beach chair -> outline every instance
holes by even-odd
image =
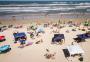
[[[11,50],[11,49],[10,45],[3,45],[5,46],[1,46],[0,49],[0,53],[5,53]]]

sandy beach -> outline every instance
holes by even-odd
[[[37,13],[35,14],[20,14],[12,15],[0,16],[0,23],[8,25],[13,24],[29,24],[34,22],[35,23],[39,23],[40,22],[41,23],[54,22],[56,23],[57,22],[60,20],[62,24],[63,23],[65,22],[66,23],[70,21],[73,21],[74,24],[75,22],[78,23],[82,23],[86,21],[86,20],[90,21],[90,14],[88,13],[82,14],[84,13],[74,13],[76,14],[72,13],[59,13],[53,14],[39,13],[41,14]],[[11,22],[8,22],[9,21]]]
[[[59,19],[62,21],[62,24],[64,20],[65,22],[65,23],[69,21],[73,21],[73,23],[75,22],[77,23],[82,22],[86,20],[85,18],[71,18],[73,19],[69,18],[61,18],[61,20],[59,15],[58,17],[58,14],[50,14],[46,16],[42,14],[39,15],[35,14],[30,18],[29,19],[30,15],[29,17],[25,16],[28,18],[17,19],[18,16],[14,17],[15,18],[11,17],[8,19],[0,18],[0,21],[2,25],[11,25],[9,24],[18,25],[23,25],[23,27],[18,29],[13,28],[9,28],[6,30],[2,32],[0,32],[0,35],[4,35],[6,39],[6,41],[2,42],[0,42],[0,46],[7,44],[9,44],[11,47],[11,51],[4,54],[0,54],[0,62],[81,62],[78,60],[78,56],[74,57],[69,57],[67,60],[64,55],[63,50],[65,48],[69,45],[71,45],[72,42],[74,42],[73,38],[76,37],[77,34],[82,34],[86,32],[87,31],[83,31],[76,29],[76,31],[72,31],[73,28],[77,28],[74,26],[72,27],[66,26],[63,28],[57,30],[59,30],[59,34],[64,34],[65,38],[65,42],[62,45],[58,44],[60,45],[55,44],[51,44],[52,40],[52,36],[53,37],[55,33],[51,32],[55,29],[57,29],[55,26],[52,30],[50,27],[51,25],[48,27],[44,28],[45,32],[43,35],[41,32],[40,37],[37,38],[36,36],[35,39],[30,38],[30,35],[26,32],[28,32],[27,29],[28,25],[30,25],[34,23],[42,24],[44,23],[51,22],[56,23],[60,20]],[[25,32],[25,33],[27,37],[27,40],[25,41],[29,42],[33,42],[33,44],[25,47],[23,48],[19,48],[17,47],[21,44],[17,43],[15,45],[14,40],[13,32],[15,31],[21,32]],[[86,39],[86,41],[85,42],[77,43],[75,41],[75,44],[79,44],[82,49],[83,49],[85,53],[84,54],[84,62],[90,62],[90,49],[89,42],[90,44],[90,39]],[[47,53],[46,49],[49,49],[51,53],[56,53],[55,58],[56,59],[46,59],[44,55]],[[35,44],[35,42],[36,42],[41,39],[42,39],[43,41],[43,42],[39,44]],[[71,31],[68,33],[65,31],[67,30]],[[34,17],[37,16],[36,18]],[[88,19],[90,22],[89,18]],[[21,14],[20,16],[22,16]]]

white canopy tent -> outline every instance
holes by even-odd
[[[39,32],[44,32],[44,27],[40,26],[36,29],[37,34]]]
[[[70,54],[70,57],[72,55],[79,54],[83,54],[84,52],[82,48],[78,45],[69,45],[71,46],[67,46],[67,48]]]

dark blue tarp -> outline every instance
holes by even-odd
[[[86,34],[81,34],[77,35],[77,36],[82,39],[86,39],[90,38],[90,35]]]
[[[19,33],[14,34],[15,39],[16,38],[25,36],[27,35],[23,32]]]
[[[54,34],[54,37],[52,38],[52,42],[56,42],[54,41],[58,42],[62,40],[62,39],[66,39],[64,38],[64,34]]]

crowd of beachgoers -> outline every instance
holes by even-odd
[[[70,21],[67,23],[61,23],[60,20],[56,23],[51,22],[45,23],[35,23],[27,24],[11,25],[5,25],[1,24],[0,31],[0,53],[6,52],[9,54],[9,53],[12,54],[13,49],[17,50],[17,48],[24,49],[27,47],[28,49],[27,48],[28,52],[30,47],[32,50],[36,47],[39,46],[38,48],[39,49],[45,48],[43,49],[47,51],[43,51],[47,53],[43,54],[47,59],[52,59],[56,60],[57,53],[59,55],[56,51],[55,51],[57,48],[53,46],[58,45],[62,46],[64,47],[60,48],[62,50],[63,48],[63,53],[67,59],[68,60],[63,62],[67,62],[70,61],[74,62],[72,58],[71,57],[77,57],[78,55],[78,61],[83,61],[85,56],[83,55],[88,51],[84,51],[84,45],[82,49],[81,46],[82,48],[81,44],[87,42],[89,42],[90,41],[89,37],[90,39],[90,29],[89,22],[85,21],[87,22],[81,23],[74,23],[71,21]],[[41,52],[37,50],[33,51],[32,52],[39,52]],[[26,54],[27,52],[23,52],[23,54]],[[51,52],[53,49],[54,51],[55,52]],[[31,48],[32,46],[33,46],[35,47],[33,48]],[[8,52],[6,51],[8,50],[11,52]],[[69,56],[71,59],[68,59]],[[39,44],[37,45],[35,46],[35,44]],[[3,57],[3,56],[4,55],[0,56]],[[4,60],[1,61],[4,62]],[[60,60],[56,61],[58,62]],[[20,57],[22,58],[21,55]],[[31,56],[26,56],[29,57]],[[40,46],[38,45],[42,45]],[[87,48],[89,48],[88,46]],[[56,48],[55,50],[54,49],[55,48]],[[28,53],[32,53],[30,52]],[[75,60],[77,60],[76,58]]]

